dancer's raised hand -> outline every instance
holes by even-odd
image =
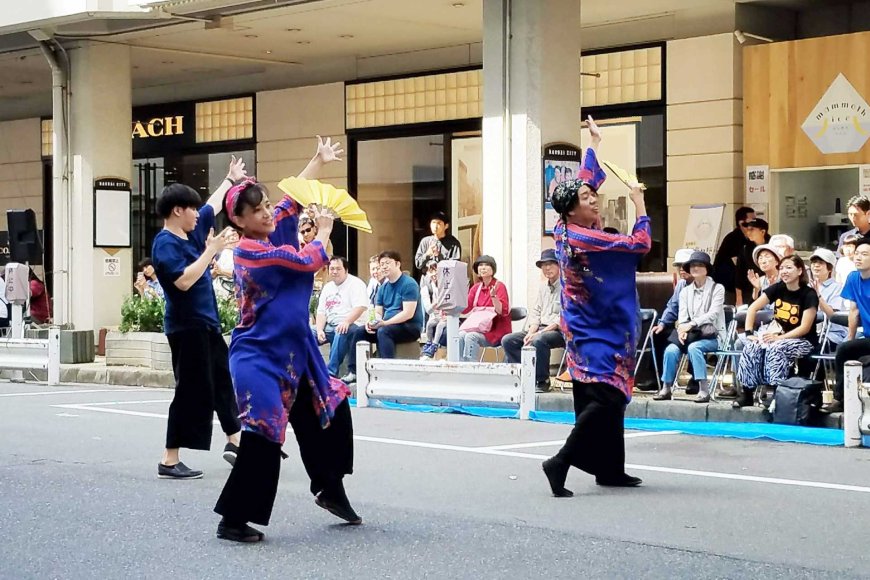
[[[231,180],[234,183],[239,181],[247,176],[244,159],[238,158],[234,155],[232,155],[228,170],[227,179]]]
[[[587,118],[587,127],[590,133],[592,141],[592,147],[595,148],[601,143],[602,137],[601,131],[590,114]]]
[[[327,137],[325,141],[317,134],[318,144],[316,156],[323,164],[326,164],[335,161],[341,161],[341,156],[344,152],[340,142],[332,143],[330,137]]]

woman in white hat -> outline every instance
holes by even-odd
[[[819,309],[829,318],[837,312],[846,310],[845,303],[841,296],[843,286],[832,277],[837,261],[837,257],[833,251],[823,248],[817,248],[810,257],[810,269],[812,274],[811,287],[818,293],[819,303]],[[827,338],[835,347],[846,339],[848,330],[844,325],[831,325],[827,334]]]
[[[778,249],[768,243],[755,247],[752,253],[752,257],[755,264],[762,272],[761,276],[751,269],[748,273],[748,278],[753,287],[752,301],[757,300],[763,291],[772,285],[779,281],[779,266],[783,256]]]

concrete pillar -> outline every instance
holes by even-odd
[[[132,250],[128,248],[117,250],[94,249],[94,179],[108,177],[130,180],[132,171],[131,108],[131,78],[130,49],[126,46],[86,42],[70,51],[71,70],[70,79],[70,125],[72,172],[69,215],[54,224],[55,232],[68,228],[68,246],[63,246],[65,236],[55,235],[55,259],[58,264],[68,263],[70,286],[68,294],[59,291],[55,301],[64,301],[59,311],[68,313],[69,319],[61,322],[72,322],[76,329],[97,329],[119,324],[123,298],[131,293],[132,267]],[[111,256],[121,259],[121,276],[104,276],[104,259]],[[59,259],[62,253],[66,253],[66,260]]]
[[[741,49],[732,33],[672,41],[667,44],[667,145],[668,243],[670,257],[682,246],[690,207],[697,204],[726,203],[726,209],[722,227],[723,234],[734,228],[733,217],[736,206],[742,205],[744,198],[743,190],[742,119],[743,114]]]
[[[542,246],[542,147],[551,142],[566,142],[579,147],[580,129],[580,0],[484,0],[483,62],[484,66],[483,169],[483,252],[494,256],[499,266],[498,275],[509,287],[513,304],[531,304],[539,281],[534,265]]]

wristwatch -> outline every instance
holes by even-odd
[[[755,332],[754,330],[750,329],[749,329],[745,331],[745,335],[748,336],[753,336]]]

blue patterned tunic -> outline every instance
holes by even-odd
[[[300,380],[308,380],[312,388],[312,400],[299,403],[313,405],[323,428],[328,427],[335,409],[351,393],[345,384],[329,376],[317,344],[309,328],[309,305],[315,273],[329,261],[322,244],[315,240],[300,251],[298,239],[298,216],[302,207],[286,195],[275,208],[274,218],[276,228],[267,242],[243,238],[234,252],[234,275],[241,320],[233,332],[229,361],[243,429],[260,434],[270,440],[283,444],[290,410],[294,403]]]
[[[604,383],[619,389],[629,402],[634,385],[635,347],[636,342],[638,302],[636,288],[636,272],[640,257],[649,251],[651,243],[650,218],[643,216],[638,219],[631,235],[611,234],[595,229],[559,222],[554,231],[557,257],[561,266],[562,290],[561,302],[562,308],[561,326],[566,342],[568,367],[572,380],[583,383]]]

